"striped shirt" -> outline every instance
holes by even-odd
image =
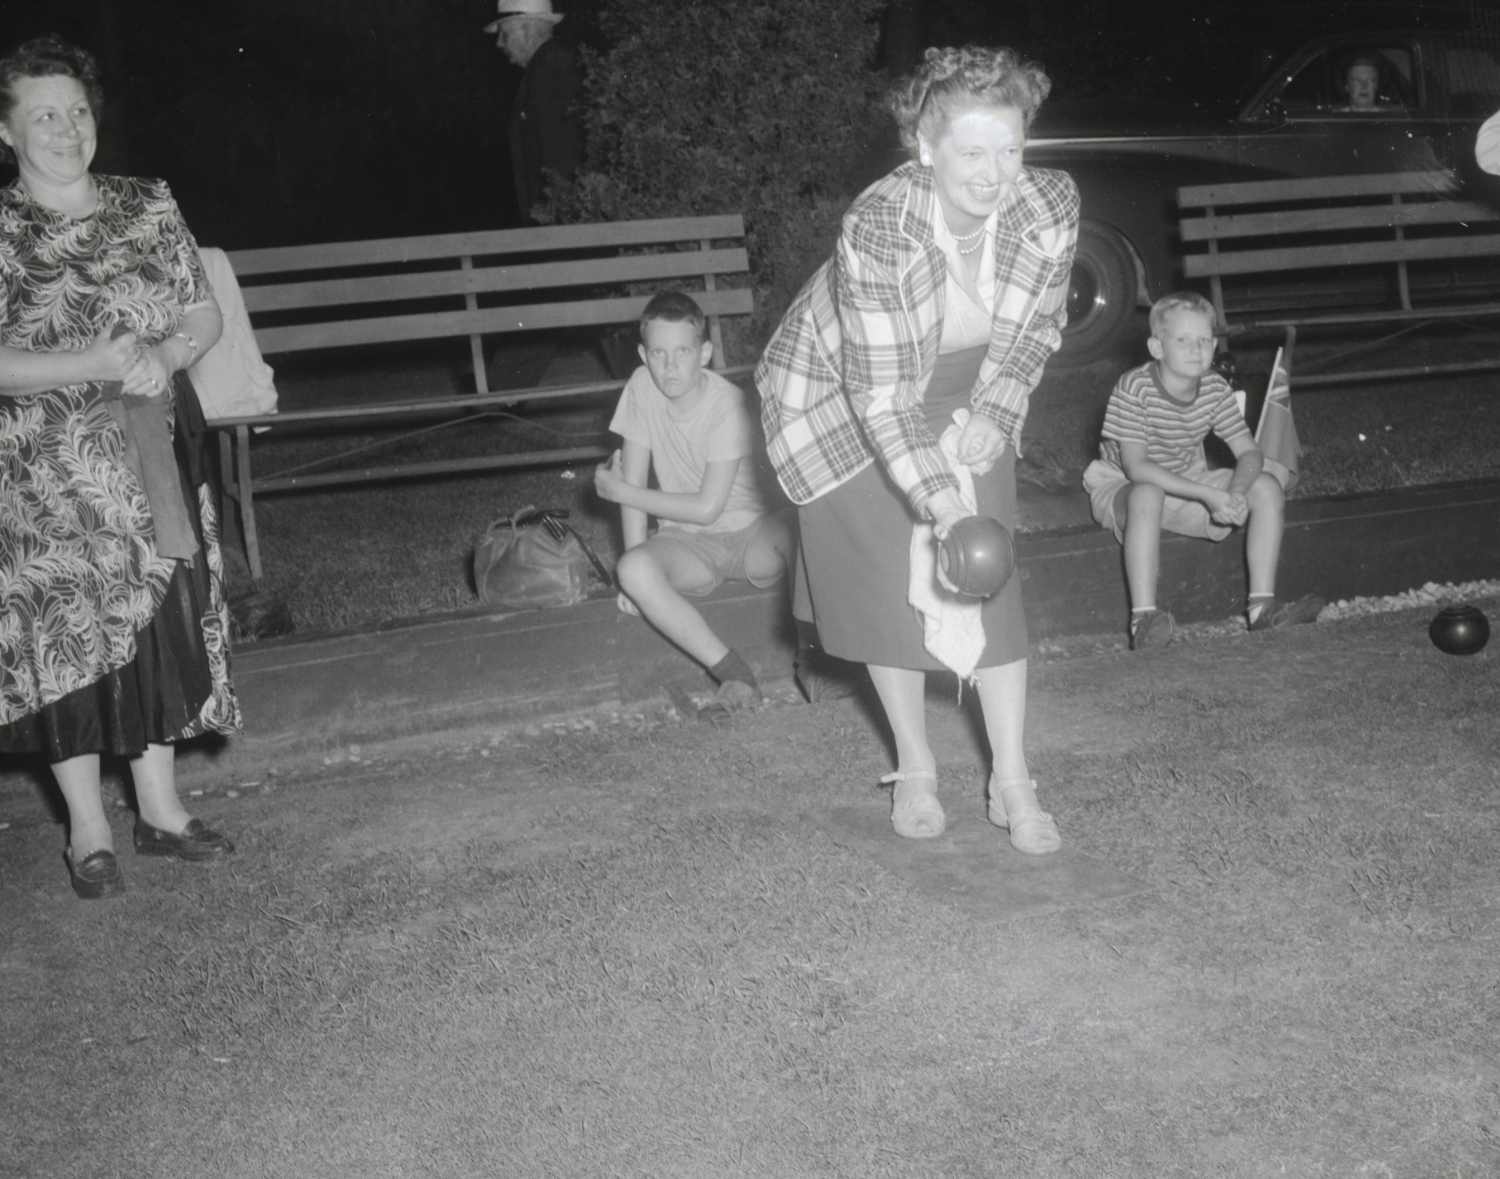
[[[766,348],[756,372],[769,457],[785,492],[795,503],[807,503],[844,482],[879,457],[893,481],[918,510],[930,496],[959,485],[922,415],[921,400],[936,366],[944,316],[947,262],[935,239],[936,197],[930,170],[910,162],[862,192],[846,213],[836,250],[798,293]],[[994,245],[996,292],[987,351],[970,400],[973,412],[998,426],[1012,445],[1018,445],[1029,399],[1048,356],[1060,346],[1080,206],[1076,186],[1065,173],[1025,168],[1017,179],[1017,198],[997,212]]]
[[[1110,396],[1101,433],[1100,458],[1121,468],[1121,442],[1144,444],[1148,460],[1177,475],[1187,475],[1206,466],[1203,444],[1211,431],[1228,445],[1242,437],[1250,440],[1250,432],[1228,381],[1219,372],[1210,372],[1200,379],[1197,390],[1185,401],[1169,395],[1160,383],[1157,364],[1153,360],[1121,375]]]

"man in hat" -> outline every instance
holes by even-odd
[[[519,218],[529,223],[532,209],[542,195],[547,170],[569,179],[581,162],[581,135],[576,107],[580,94],[580,76],[574,51],[553,37],[555,26],[564,18],[553,11],[551,0],[497,0],[497,19],[484,27],[486,32],[496,36],[496,45],[523,73],[512,104],[509,125],[509,144]]]

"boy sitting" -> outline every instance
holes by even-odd
[[[1324,603],[1313,596],[1279,606],[1273,596],[1283,530],[1284,490],[1274,477],[1262,471],[1262,459],[1227,380],[1211,367],[1216,344],[1214,309],[1207,299],[1195,292],[1167,294],[1150,308],[1148,349],[1154,360],[1123,373],[1112,391],[1105,414],[1099,458],[1086,469],[1084,479],[1094,517],[1123,541],[1131,608],[1130,649],[1167,644],[1175,631],[1175,619],[1156,602],[1161,530],[1218,541],[1245,524],[1249,591],[1246,615],[1250,631],[1313,621]],[[1236,457],[1234,468],[1209,469],[1202,445],[1210,431],[1217,435]]]
[[[717,636],[687,597],[705,597],[726,579],[746,580],[757,587],[773,584],[785,574],[793,544],[787,514],[770,513],[757,485],[754,458],[758,440],[754,420],[740,389],[707,367],[713,353],[701,307],[685,293],[667,290],[652,298],[641,315],[639,354],[644,363],[627,381],[609,429],[623,438],[623,447],[595,470],[595,489],[602,499],[620,504],[625,551],[616,569],[622,611],[641,614],[662,633],[705,666],[719,686],[714,701],[718,709],[733,710],[758,704],[762,697],[755,674],[743,658]],[[658,519],[658,531],[648,533],[648,516]],[[657,489],[647,486],[653,468]]]

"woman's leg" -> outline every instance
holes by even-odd
[[[982,669],[976,675],[987,738],[991,748],[992,770],[989,782],[989,818],[997,825],[1008,828],[1012,845],[1018,850],[1032,854],[1044,854],[1060,848],[1061,840],[1054,820],[1039,805],[1024,754],[1024,731],[1027,697],[1027,661],[1023,659],[999,666]]]
[[[936,766],[927,735],[925,704],[925,673],[920,670],[872,665],[868,666],[870,677],[891,729],[896,749],[897,770],[882,780],[893,782],[892,823],[898,834],[911,838],[927,838],[940,835],[945,828],[945,817],[936,795]]]
[[[51,768],[65,800],[69,817],[69,843],[74,863],[80,863],[97,850],[113,851],[112,833],[103,805],[100,784],[100,762],[97,754],[85,754],[52,764]]]
[[[190,819],[177,794],[175,779],[175,751],[172,745],[148,744],[144,752],[130,762],[139,812],[142,821],[160,830],[175,834],[183,831]]]
[[[1001,781],[1028,780],[1029,774],[1024,754],[1024,731],[1027,701],[1027,660],[1021,659],[1004,665],[980,669],[976,674],[978,690],[987,738],[990,746],[993,774]]]

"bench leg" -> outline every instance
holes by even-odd
[[[235,480],[240,512],[241,527],[252,578],[258,585],[263,575],[254,510],[248,427],[240,426],[236,428],[237,460],[235,466]]]

